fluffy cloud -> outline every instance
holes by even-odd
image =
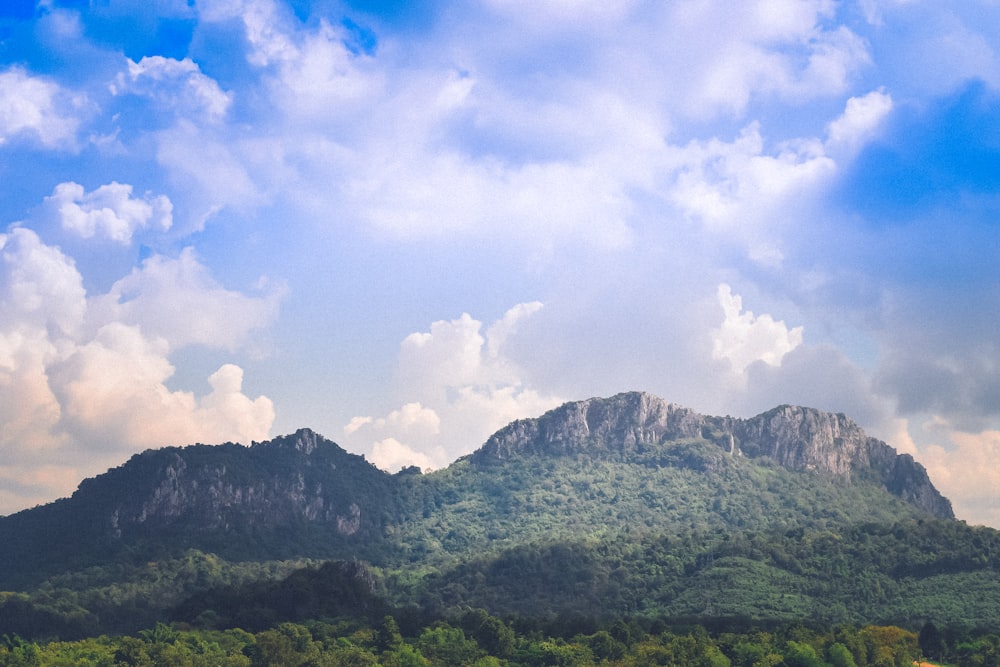
[[[672,150],[674,181],[669,185],[668,194],[683,212],[729,239],[740,241],[747,249],[748,257],[763,265],[776,266],[781,264],[783,257],[781,238],[794,222],[783,212],[804,200],[834,173],[835,165],[818,140],[802,140],[782,143],[776,152],[768,155],[758,124],[750,124],[733,143],[713,139],[706,142],[694,141],[683,147]]]
[[[172,225],[172,204],[166,196],[147,193],[143,198],[132,198],[132,185],[112,181],[88,193],[77,183],[67,182],[57,185],[50,196],[45,198],[45,206],[60,223],[62,227],[84,238],[103,236],[124,245],[129,244],[135,231],[146,228],[165,231]]]
[[[278,307],[283,291],[278,289],[263,297],[250,297],[219,285],[210,272],[198,259],[193,249],[188,246],[175,259],[154,255],[126,276],[116,282],[107,293],[91,298],[89,318],[92,323],[121,322],[140,327],[145,335],[164,339],[174,349],[194,344],[230,350],[234,350],[245,344],[253,331],[271,323],[277,315]]]
[[[685,115],[694,116],[712,112],[742,115],[755,100],[773,98],[800,101],[839,94],[847,87],[855,73],[871,61],[864,41],[845,26],[829,25],[837,7],[826,0],[804,2],[750,2],[735,4],[722,2],[678,3],[648,28],[666,32],[667,37],[652,47],[663,57],[661,64],[675,65],[666,76],[677,92],[677,103]]]
[[[893,107],[891,96],[882,91],[873,91],[865,95],[848,99],[844,113],[828,125],[827,150],[853,151],[868,141],[876,131]]]
[[[1000,525],[1000,468],[996,463],[1000,458],[1000,431],[990,429],[976,433],[958,431],[951,434],[949,446],[933,445],[923,448],[920,457],[937,488],[953,502],[956,515],[973,524]]]
[[[271,194],[269,184],[257,174],[255,183],[255,162],[253,146],[245,146],[237,141],[229,141],[187,119],[181,119],[174,126],[159,132],[155,135],[157,161],[165,168],[178,188],[187,192],[188,206],[194,211],[192,220],[186,221],[184,232],[201,231],[208,220],[225,207],[245,213],[267,202]],[[259,157],[273,164],[274,154]]]
[[[370,458],[373,464],[384,470],[396,471],[409,466],[416,466],[422,470],[431,470],[438,466],[432,458],[421,452],[415,450],[391,437],[375,442],[372,446]]]
[[[191,392],[169,390],[165,384],[175,370],[167,359],[168,345],[161,339],[148,339],[135,327],[113,322],[101,328],[94,339],[79,347],[51,369],[51,383],[63,409],[63,426],[83,441],[118,448],[122,446],[143,448],[172,443],[234,440],[246,442],[265,437],[275,416],[271,400],[263,396],[252,400],[242,394],[242,370],[234,365],[224,365],[208,379],[213,390],[199,401]]]
[[[65,91],[57,84],[46,79],[29,75],[24,69],[16,66],[0,72],[0,145],[19,135],[27,135],[36,139],[47,148],[74,148],[76,134],[80,124],[79,113],[85,105],[85,98]]]
[[[780,366],[783,358],[802,343],[803,327],[796,327],[789,329],[783,321],[775,321],[769,313],[756,316],[752,311],[744,310],[741,297],[732,293],[730,285],[721,284],[718,289],[718,299],[724,313],[724,319],[720,327],[713,332],[713,356],[720,360],[727,360],[737,374],[743,374],[750,365],[758,361],[773,366]]]
[[[82,279],[73,262],[57,248],[45,245],[34,231],[26,228],[15,227],[7,234],[0,235],[0,249],[2,261],[2,275],[0,304],[5,315],[2,321],[7,332],[23,331],[29,336],[37,332],[52,331],[61,336],[72,336],[82,324],[86,309],[85,296]]]
[[[153,257],[146,265],[149,275],[139,273],[117,284],[112,293],[87,299],[82,278],[71,259],[27,228],[15,227],[0,236],[0,328],[0,449],[8,463],[0,472],[0,512],[68,493],[73,482],[119,462],[124,454],[146,447],[204,441],[265,439],[274,420],[274,406],[268,397],[249,398],[242,391],[243,370],[232,364],[223,365],[207,379],[212,390],[199,398],[193,392],[170,389],[167,385],[175,370],[168,357],[174,348],[194,343],[235,348],[249,327],[266,325],[273,303],[254,309],[255,300],[218,288],[190,253],[174,261]],[[169,323],[163,316],[209,322],[198,326]],[[226,311],[232,311],[234,319],[226,321]]]
[[[128,73],[120,73],[111,89],[114,94],[129,94],[145,96],[155,101],[159,109],[172,109],[185,116],[196,117],[215,123],[223,120],[232,101],[232,96],[222,90],[216,81],[202,73],[199,66],[188,58],[180,60],[156,56],[147,56],[137,62],[128,61]]]
[[[520,3],[496,3],[490,9],[503,19],[488,38],[458,39],[481,18],[475,11],[456,12],[450,20],[466,26],[452,34],[446,56],[427,54],[412,42],[387,42],[375,55],[349,48],[344,28],[322,19],[301,23],[281,2],[216,2],[201,12],[208,22],[240,21],[248,43],[247,60],[260,73],[268,125],[287,139],[268,149],[271,159],[257,161],[247,141],[230,142],[225,150],[193,128],[163,136],[160,162],[208,192],[219,182],[216,205],[258,203],[283,189],[295,193],[291,200],[319,211],[332,206],[342,215],[405,240],[460,234],[519,236],[544,257],[565,238],[617,249],[632,243],[633,192],[659,188],[659,181],[676,179],[672,197],[688,213],[714,225],[735,229],[762,263],[780,261],[781,252],[772,235],[755,232],[789,199],[831,170],[820,143],[796,142],[765,149],[758,126],[751,124],[737,141],[692,143],[663,155],[673,112],[682,99],[696,105],[699,117],[710,107],[744,110],[751,95],[805,98],[837,94],[867,57],[860,40],[846,29],[824,29],[835,11],[830,2],[774,3],[701,3],[659,12],[619,2],[613,9],[555,3],[529,10]],[[590,70],[558,81],[545,74],[553,58],[551,39],[524,26],[573,26],[560,42],[593,52]],[[652,45],[643,57],[624,53],[616,37],[627,28]],[[698,62],[661,45],[687,43],[693,36],[720,47],[697,49]],[[206,151],[214,151],[212,173],[200,170]],[[510,72],[503,63],[520,63],[532,71]],[[556,23],[538,20],[540,13],[562,16]],[[623,71],[637,70],[642,76],[622,77]]]
[[[542,303],[532,302],[516,305],[483,332],[483,323],[466,314],[455,320],[433,322],[429,332],[413,333],[404,339],[400,348],[398,384],[406,396],[420,399],[391,412],[384,418],[354,417],[344,429],[345,435],[369,453],[374,464],[389,470],[414,464],[422,468],[438,468],[477,448],[494,431],[516,418],[540,413],[563,401],[524,386],[519,367],[505,355],[504,345],[516,333],[518,323],[542,309]],[[371,444],[365,444],[364,438],[371,435],[386,436]]]

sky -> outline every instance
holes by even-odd
[[[784,403],[846,413],[870,433],[920,461],[962,520],[1000,527],[1000,114],[1000,4],[995,0],[671,0],[440,0],[5,0],[0,17],[0,515],[70,495],[79,483],[150,447],[233,441],[248,444],[309,427],[385,469],[445,467],[513,419],[536,416],[564,402],[640,389],[706,414],[748,417]]]

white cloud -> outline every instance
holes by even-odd
[[[218,287],[190,253],[177,260],[152,259],[141,272],[120,281],[112,293],[87,299],[82,278],[71,259],[54,247],[44,244],[34,231],[16,226],[0,238],[0,364],[0,453],[8,463],[0,472],[0,512],[17,510],[29,503],[67,494],[79,479],[121,462],[122,455],[152,446],[233,440],[247,442],[266,438],[275,417],[272,401],[266,397],[249,398],[242,390],[243,371],[236,365],[224,364],[207,379],[212,391],[200,397],[193,392],[172,390],[166,384],[175,372],[168,355],[177,345],[195,342],[216,347],[235,347],[250,327],[267,323],[274,303],[250,299]],[[226,311],[232,311],[233,320],[226,322]]]
[[[166,196],[147,193],[143,198],[132,198],[132,185],[112,181],[88,193],[76,182],[61,182],[45,200],[45,206],[60,223],[62,227],[84,238],[102,236],[122,244],[129,244],[137,230],[148,228],[163,231],[168,230],[172,224],[172,204]]]
[[[376,441],[371,444],[371,462],[384,470],[395,471],[403,467],[415,465],[425,470],[441,467],[444,463],[445,453],[439,445],[433,444],[434,436],[439,435],[441,422],[440,418],[434,410],[424,407],[418,402],[410,402],[391,412],[385,418],[355,417],[344,427],[344,434],[349,437],[362,430],[362,437],[377,437],[381,434],[389,433],[393,435]],[[418,451],[402,442],[398,438],[411,442],[416,441],[423,451]]]
[[[179,190],[185,191],[189,206],[195,210],[197,217],[186,223],[187,232],[201,231],[208,219],[226,207],[245,212],[266,202],[272,194],[266,182],[256,183],[254,169],[255,165],[253,153],[243,154],[245,145],[207,130],[186,119],[182,119],[174,126],[155,135],[157,161],[166,169]],[[262,156],[274,168],[275,154]]]
[[[156,101],[162,108],[173,109],[184,115],[214,122],[223,120],[232,101],[232,95],[223,91],[215,80],[202,73],[200,67],[189,58],[179,60],[157,56],[147,56],[136,62],[128,60],[128,72],[119,74],[111,89],[114,94],[131,94],[145,96]]]
[[[345,108],[357,110],[355,105],[381,92],[382,78],[378,70],[366,66],[368,58],[353,53],[344,45],[344,31],[324,22],[314,31],[307,34],[301,46],[283,52],[279,58],[279,74],[272,81],[272,98],[279,102],[288,114],[295,117],[311,117],[315,120],[329,120],[331,116],[344,114]]]
[[[936,487],[953,502],[956,515],[970,523],[1000,526],[1000,468],[995,464],[1000,458],[1000,430],[986,430],[978,433],[955,431],[951,433],[949,446],[931,445],[922,449],[920,457]]]
[[[544,305],[538,301],[533,301],[519,304],[508,310],[501,319],[489,326],[487,330],[487,353],[489,359],[498,359],[503,347],[508,339],[516,334],[519,323],[542,309]]]
[[[440,418],[434,410],[423,407],[418,401],[406,404],[399,409],[391,412],[384,421],[384,426],[390,429],[421,434],[436,435],[440,429]]]
[[[267,396],[259,396],[252,399],[243,393],[244,370],[235,364],[224,364],[207,379],[212,391],[198,401],[198,409],[194,417],[195,426],[194,431],[202,442],[220,442],[224,440],[233,440],[244,443],[266,439],[275,418],[273,402]]]
[[[736,240],[745,246],[749,257],[763,266],[779,266],[783,260],[781,237],[797,220],[786,212],[805,200],[835,173],[835,163],[825,154],[822,144],[815,140],[785,142],[772,154],[767,154],[758,124],[754,123],[744,129],[739,137],[731,143],[713,139],[706,142],[696,141],[670,151],[674,181],[668,187],[668,195],[684,213],[731,240]]]
[[[352,418],[348,424],[344,426],[344,433],[347,435],[352,435],[363,427],[374,423],[374,418],[367,416],[357,416]]]
[[[80,123],[79,114],[85,104],[85,98],[65,91],[57,84],[44,78],[31,76],[22,68],[15,66],[0,72],[0,145],[19,135],[28,135],[35,138],[46,148],[73,148]]]
[[[758,233],[782,203],[821,179],[833,165],[806,141],[765,151],[755,125],[734,144],[689,145],[662,155],[677,107],[690,102],[698,119],[718,108],[744,108],[750,95],[775,95],[802,98],[837,95],[867,55],[852,32],[825,27],[836,10],[830,2],[764,3],[687,3],[659,11],[628,2],[608,6],[555,2],[531,8],[520,2],[495,2],[490,11],[505,18],[485,35],[480,10],[457,11],[448,19],[457,27],[434,54],[396,34],[380,35],[378,55],[357,54],[344,45],[344,29],[321,20],[302,22],[278,2],[212,2],[200,10],[203,21],[240,21],[248,43],[247,61],[257,70],[261,133],[276,140],[235,136],[226,141],[188,122],[159,135],[159,158],[183,186],[196,185],[205,215],[228,205],[245,209],[281,197],[312,212],[336,210],[338,219],[359,222],[401,240],[437,238],[458,233],[523,242],[532,248],[532,259],[547,258],[565,241],[620,249],[634,242],[635,191],[659,196],[663,180],[677,180],[668,195],[693,217],[738,228],[751,256],[770,266],[781,262],[782,250],[774,234]],[[549,28],[560,25],[560,42],[588,52],[588,69],[557,78]],[[619,38],[624,29],[651,48],[640,51],[623,49]],[[194,74],[194,64],[163,60],[154,68]],[[507,71],[507,62],[523,63],[531,72]],[[547,15],[573,18],[569,24],[542,20]],[[693,40],[705,48],[674,51]],[[729,172],[712,175],[714,164]]]
[[[135,327],[115,322],[102,327],[94,339],[80,346],[50,370],[51,384],[63,407],[63,422],[66,428],[93,446],[100,442],[117,449],[122,446],[143,448],[169,444],[186,444],[198,441],[217,442],[230,439],[246,442],[265,438],[274,417],[273,405],[266,396],[252,400],[242,394],[242,370],[233,365],[224,365],[209,378],[213,391],[200,400],[191,392],[169,390],[165,384],[175,370],[166,357],[170,347],[161,339],[148,339]]]
[[[73,261],[57,248],[45,245],[34,231],[16,226],[7,234],[0,234],[0,309],[5,315],[0,321],[0,327],[9,333],[22,330],[28,338],[39,332],[51,332],[63,336],[73,336],[82,324],[86,310],[85,292],[82,279]]]
[[[764,1],[733,4],[724,2],[677,3],[669,24],[659,26],[671,35],[663,43],[674,43],[691,52],[673,54],[681,65],[679,77],[684,89],[680,96],[686,115],[696,116],[718,110],[741,116],[753,98],[776,97],[799,101],[835,95],[845,91],[854,73],[870,61],[864,41],[842,25],[828,29],[823,26],[835,12],[835,4],[826,0],[808,2]]]
[[[741,297],[732,293],[730,285],[720,284],[718,290],[718,299],[724,313],[724,319],[720,327],[713,331],[713,355],[716,359],[728,361],[736,372],[742,374],[753,362],[760,361],[772,366],[780,366],[785,355],[802,343],[803,327],[796,327],[789,329],[782,320],[775,321],[770,314],[754,315],[753,311],[743,310]]]
[[[543,304],[532,302],[514,306],[499,320],[488,327],[484,337],[482,323],[466,314],[455,320],[433,322],[429,331],[410,334],[401,344],[397,383],[400,394],[413,399],[383,418],[354,417],[344,429],[345,435],[363,449],[372,453],[373,461],[380,467],[391,461],[403,465],[415,464],[423,468],[443,466],[480,446],[491,433],[515,419],[539,414],[563,401],[523,385],[519,368],[505,353],[505,342],[515,335],[518,322],[539,311]],[[377,443],[365,439],[369,434],[383,436]]]
[[[427,472],[437,467],[432,459],[424,453],[418,452],[390,437],[376,442],[372,445],[371,462],[378,467],[387,471],[396,471],[408,466],[416,466]]]
[[[90,321],[100,325],[106,322],[121,322],[139,326],[145,335],[164,339],[172,349],[195,344],[235,351],[247,342],[252,332],[268,325],[276,318],[283,291],[279,288],[264,296],[255,297],[224,288],[212,277],[210,270],[199,261],[193,249],[188,246],[176,259],[155,255],[114,284],[107,294],[92,297],[90,307]]]
[[[521,239],[551,245],[554,239],[572,237],[603,247],[621,247],[631,241],[626,219],[630,208],[618,182],[596,165],[559,163],[533,164],[507,168],[494,164],[471,161],[456,153],[433,155],[420,153],[410,160],[407,155],[383,156],[387,162],[370,162],[370,171],[349,184],[348,193],[359,216],[373,226],[404,239],[435,237],[462,232],[486,236],[514,234]]]
[[[216,3],[207,16],[214,21],[236,19],[241,20],[250,49],[246,58],[250,64],[263,70],[272,102],[290,118],[304,119],[325,124],[334,118],[343,118],[346,105],[357,112],[355,104],[367,99],[382,88],[380,72],[367,66],[370,59],[351,51],[345,43],[345,30],[321,18],[316,25],[303,29],[283,5],[267,0],[247,2]]]
[[[827,149],[853,151],[876,133],[881,123],[893,108],[892,96],[878,89],[861,96],[848,98],[844,113],[828,125]]]
[[[350,435],[364,428],[377,432],[387,430],[392,432],[420,436],[435,435],[439,433],[440,427],[440,418],[433,409],[426,408],[418,402],[412,402],[404,405],[400,408],[389,413],[386,417],[377,419],[367,416],[354,417],[344,428],[344,433]]]
[[[859,4],[864,14],[867,21],[872,24],[879,26],[883,25],[884,16],[883,15],[883,8],[892,8],[896,6],[902,6],[914,2],[914,0],[860,0]]]

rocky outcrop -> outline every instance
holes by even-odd
[[[645,445],[686,438],[700,437],[706,424],[706,418],[689,409],[665,401],[649,394],[636,392],[622,394],[606,399],[595,398],[563,405],[536,419],[525,419],[516,421],[494,434],[472,457],[475,462],[485,463],[491,460],[503,460],[519,454],[559,454],[582,453],[625,456]]]
[[[346,537],[379,529],[372,522],[382,515],[380,504],[387,495],[376,492],[389,483],[390,476],[307,428],[293,434],[247,447],[231,444],[213,447],[202,445],[146,451],[110,474],[125,481],[130,492],[119,498],[110,514],[109,524],[116,538],[127,532],[149,533],[178,526],[204,533],[244,533],[310,523],[325,526],[330,532]],[[87,484],[77,493],[86,495]]]
[[[465,493],[486,507],[507,497],[503,523],[522,507],[545,513],[556,509],[534,504],[529,487],[509,489],[504,486],[509,473],[522,480],[544,480],[545,458],[575,457],[585,464],[609,462],[607,468],[641,486],[667,468],[682,469],[692,487],[712,484],[730,473],[747,483],[734,493],[777,493],[755,487],[753,462],[784,469],[835,479],[849,496],[853,485],[860,492],[847,505],[861,509],[868,498],[878,498],[911,517],[927,515],[953,519],[950,503],[937,492],[920,463],[868,435],[846,416],[784,405],[750,419],[705,416],[642,392],[568,403],[535,419],[518,420],[494,434],[481,448],[449,472],[425,476],[411,469],[392,476],[308,429],[248,447],[233,443],[152,449],[95,478],[82,481],[74,496],[0,519],[0,583],[35,581],[68,568],[193,548],[235,559],[270,559],[302,556],[390,561],[442,549],[455,525],[435,521],[435,512],[461,502]],[[650,506],[664,500],[679,506],[690,501],[670,487],[645,488]],[[821,507],[795,507],[795,497],[785,497],[806,524]],[[615,495],[587,494],[580,503],[616,503]],[[468,521],[495,521],[469,514]],[[862,521],[864,510],[851,510]],[[575,492],[565,491],[572,504]]]
[[[498,431],[471,458],[474,463],[485,465],[523,455],[580,455],[621,458],[645,448],[656,447],[680,440],[701,439],[716,443],[731,455],[767,459],[791,470],[816,472],[836,477],[848,482],[857,479],[876,483],[895,495],[938,517],[954,518],[950,502],[935,489],[922,466],[907,455],[900,455],[886,443],[866,435],[858,425],[843,414],[833,414],[814,409],[785,405],[749,419],[704,416],[646,393],[635,392],[621,394],[605,399],[595,398],[563,405],[535,419],[519,420]]]
[[[747,420],[732,421],[732,431],[742,453],[750,457],[764,456],[791,470],[817,470],[849,480],[854,477],[875,481],[895,495],[938,517],[954,518],[951,503],[939,493],[930,481],[925,469],[908,454],[901,454],[884,442],[866,435],[860,427],[845,415],[829,413],[809,408],[785,405]]]

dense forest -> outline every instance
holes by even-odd
[[[479,607],[500,615],[531,617],[541,622],[574,614],[602,624],[624,617],[743,617],[773,622],[886,623],[914,629],[929,621],[944,625],[1000,627],[1000,532],[955,521],[928,519],[894,524],[864,524],[836,531],[819,529],[719,534],[702,532],[638,535],[576,541],[540,541],[436,566],[424,562],[402,567],[378,567],[355,561],[286,560],[234,562],[192,549],[176,558],[132,563],[119,562],[54,576],[30,591],[0,593],[0,632],[28,638],[80,638],[105,633],[135,632],[161,621],[177,621],[212,628],[242,627],[253,631],[280,622],[332,616],[381,613],[392,608],[419,608],[441,616]]]
[[[249,447],[200,445],[149,451],[82,485],[72,497],[0,520],[0,664],[33,665],[774,665],[909,665],[921,658],[962,665],[996,665],[1000,616],[1000,531],[958,522],[919,464],[869,437],[843,416],[784,406],[753,419],[707,418],[640,393],[570,405],[503,429],[474,454],[431,474],[410,468],[391,476],[308,430]]]
[[[1000,636],[980,630],[956,627],[940,628],[929,622],[915,632],[894,626],[835,626],[826,628],[796,624],[778,625],[670,624],[660,620],[620,620],[604,627],[576,619],[562,619],[542,626],[517,619],[506,621],[478,609],[445,619],[428,619],[412,613],[398,616],[387,614],[373,623],[349,619],[312,620],[302,623],[285,622],[254,633],[242,629],[204,630],[181,624],[158,624],[134,635],[36,643],[5,635],[0,643],[0,666],[168,666],[395,667],[564,667],[577,666],[636,667],[667,665],[698,667],[906,667],[928,660],[962,666],[995,667],[1000,664]]]

